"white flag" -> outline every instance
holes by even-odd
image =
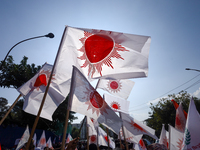
[[[171,144],[169,146],[170,150],[181,150],[183,146],[183,143],[184,133],[179,130],[178,130],[170,125],[169,124],[170,139],[169,137],[170,141],[169,143]]]
[[[49,148],[53,148],[51,138],[50,136],[46,144],[46,146]]]
[[[38,146],[39,147],[42,149],[44,149],[45,146],[46,148],[46,140],[45,131],[43,131],[39,141]]]
[[[88,117],[87,118],[87,126],[89,130],[88,133],[89,136],[96,135],[97,135],[96,129],[98,126],[98,122],[92,118]]]
[[[120,137],[118,138],[122,138],[120,139],[124,140],[124,136],[125,133],[126,141],[127,141],[131,143],[136,143],[134,144],[139,143],[140,139],[142,138],[143,134],[138,135],[134,135],[128,130],[127,129],[125,126],[123,126],[124,132],[124,135],[123,132],[121,127],[120,132]]]
[[[23,106],[23,110],[28,113],[35,115],[37,115],[46,89],[47,84],[49,80],[50,75],[52,70],[52,65],[48,64],[44,64],[43,66],[36,75],[20,87],[17,89],[21,94],[25,96],[25,101]],[[60,103],[65,99],[66,95],[66,93],[62,93],[60,90],[58,82],[60,80],[57,78],[55,78],[55,74],[53,74],[53,75],[45,101],[40,117],[50,120],[52,120],[52,115]],[[64,86],[65,84],[61,85]]]
[[[104,99],[106,102],[114,111],[121,112],[129,114],[129,104],[130,102],[121,98],[117,97],[104,93]]]
[[[108,146],[108,140],[109,142],[109,146],[114,149],[115,147],[115,143],[112,141],[110,136],[107,137],[107,133],[100,127],[98,127],[98,141],[99,145],[106,146]]]
[[[121,113],[121,117],[123,121],[123,127],[124,125],[127,129],[128,130],[134,135],[139,135],[144,134],[148,135],[153,138],[156,139],[158,139],[156,135],[155,134],[155,130],[147,126],[141,122],[137,120],[136,119],[131,117],[130,115],[123,113]]]
[[[69,143],[72,139],[73,141],[73,139],[70,134],[71,133],[69,133],[66,140],[66,143]]]
[[[26,129],[23,134],[20,140],[16,149],[17,150],[18,150],[23,147],[25,143],[27,143],[30,136],[28,124],[26,128]]]
[[[176,110],[176,117],[175,124],[175,128],[181,131],[182,132],[186,131],[185,130],[186,120],[183,110],[182,104],[180,103],[178,108]]]
[[[165,130],[165,126],[163,123],[162,128],[159,141],[160,144],[164,144],[168,149],[169,147],[169,133]]]
[[[64,81],[68,82],[72,70],[72,66],[76,66],[86,77],[92,78],[121,79],[144,77],[148,76],[148,59],[151,40],[150,36],[145,36],[129,34],[122,33],[110,31],[99,30],[91,29],[75,28],[67,26],[65,29],[61,43],[59,49],[55,70],[57,72],[64,72],[67,74],[58,74],[60,81]]]
[[[200,150],[200,116],[198,112],[194,103],[194,101],[195,100],[191,99],[188,112],[187,120],[185,129],[184,138],[184,145],[183,150],[189,150],[191,149]]]
[[[107,104],[101,96],[92,86],[83,75],[76,67],[73,67],[72,82],[70,91],[69,104],[69,109],[72,111],[88,116],[96,120],[100,123],[104,123],[111,128],[118,134],[122,124],[122,121],[115,113]]]
[[[97,146],[97,135],[91,135],[89,138],[89,144],[96,144]]]
[[[126,79],[122,80],[110,80],[100,79],[98,83],[97,88],[100,88],[108,92],[113,95],[120,97],[121,97],[121,98],[126,100],[128,98],[135,83],[131,80]]]

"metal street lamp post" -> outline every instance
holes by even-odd
[[[184,69],[187,70],[191,70],[200,72],[200,70],[188,68]]]
[[[54,38],[54,34],[53,33],[49,33],[49,34],[41,36],[34,37],[23,40],[14,45],[8,52],[6,56],[2,62],[0,67],[0,71],[1,70],[4,64],[6,59],[13,48],[19,44],[26,41],[38,38],[45,37]]]

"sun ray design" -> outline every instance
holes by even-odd
[[[136,131],[141,131],[146,133],[146,130],[144,129],[139,125],[131,120],[131,122],[130,123],[133,128],[134,126],[134,129],[138,130]]]
[[[180,149],[178,150],[182,150],[182,149],[184,146],[184,141],[183,143],[184,139],[183,137],[182,139],[178,139],[180,140],[176,143],[179,144],[176,146]]]
[[[95,72],[98,72],[102,77],[102,66],[105,65],[114,69],[113,65],[112,64],[112,58],[115,58],[123,60],[125,59],[119,54],[119,51],[124,52],[126,51],[129,52],[126,48],[117,43],[115,43],[114,39],[109,36],[110,35],[113,33],[111,31],[107,31],[99,30],[101,31],[95,30],[93,30],[92,33],[91,33],[84,31],[84,37],[80,39],[82,46],[78,51],[82,52],[83,53],[82,56],[78,57],[78,59],[86,61],[82,64],[81,68],[86,68],[88,65],[88,76],[94,77],[93,76]]]
[[[122,82],[121,84],[120,80],[109,80],[107,84],[107,87],[112,93],[116,93],[120,92],[120,91],[122,87]]]
[[[110,105],[115,111],[116,109],[116,111],[121,109],[121,107],[119,103],[115,101],[113,101]]]
[[[96,135],[92,135],[90,138],[90,140],[92,143],[96,143]]]
[[[101,114],[102,116],[104,112],[105,113],[108,114],[107,109],[109,109],[109,107],[105,102],[103,98],[101,96],[97,91],[93,89],[94,90],[88,89],[86,87],[86,91],[83,92],[85,93],[87,97],[86,96],[87,101],[84,103],[88,105],[87,111],[88,110],[92,109],[90,110],[92,110],[92,114],[94,114],[96,111],[96,115],[99,116]]]
[[[51,69],[47,69],[49,70],[41,70],[38,75],[38,76],[35,81],[34,83],[31,83],[31,87],[32,87],[30,91],[29,92],[33,91],[35,89],[38,91],[40,87],[40,86],[44,85],[42,86],[47,86],[47,81],[48,83],[51,73]],[[56,75],[54,73],[52,76],[52,80],[55,80],[54,76]]]

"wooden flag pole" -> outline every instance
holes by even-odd
[[[120,143],[120,147],[122,150],[122,145],[120,132],[119,133],[119,137]]]
[[[86,129],[87,133],[86,131],[87,137],[87,150],[89,150],[89,128],[87,124],[87,131]],[[86,122],[87,122],[87,121],[86,120]]]
[[[126,141],[125,132],[124,133],[123,123],[122,125],[122,130],[124,137],[124,141],[126,146],[126,150],[129,150],[128,145]],[[119,112],[120,117],[122,120],[121,113],[121,112]]]
[[[65,143],[66,135],[68,124],[69,113],[69,109],[67,109],[66,117],[65,121],[65,125],[64,128],[62,141],[61,150],[64,150],[65,148]]]
[[[106,126],[107,138],[108,146],[108,150],[110,149],[109,136],[108,132],[108,128]]]
[[[81,127],[80,127],[78,136],[80,137],[81,130],[86,119],[86,116],[85,116],[82,122]]]
[[[63,41],[66,30],[66,26],[65,29],[63,33],[61,41],[59,47],[54,63],[49,79],[44,95],[39,109],[38,112],[38,113],[33,126],[31,132],[30,137],[29,135],[29,139],[26,146],[26,150],[29,150],[29,147],[35,131],[40,115],[45,101],[47,93],[48,93],[49,88],[53,74],[54,70],[58,57],[60,50],[61,45]]]
[[[97,150],[99,150],[99,145],[98,138],[99,140],[98,136],[99,132],[98,128],[100,127],[97,127],[97,138],[96,136],[97,140]]]
[[[8,111],[6,112],[5,116],[1,119],[0,124],[1,125],[8,115],[14,106],[15,106],[19,99],[22,95],[21,93],[10,107]]]

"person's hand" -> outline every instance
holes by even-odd
[[[76,149],[79,138],[80,137],[76,138],[72,140],[69,142],[66,150],[75,150]]]

